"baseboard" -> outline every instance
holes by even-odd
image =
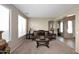
[[[18,42],[21,44],[16,43],[19,44],[15,47],[14,47],[13,51],[12,49],[10,53],[12,53],[23,44],[24,40],[23,42]]]
[[[10,46],[11,48],[10,53],[12,53],[18,48],[22,45],[26,37],[24,36],[22,37],[17,40],[10,42],[11,43]]]

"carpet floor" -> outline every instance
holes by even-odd
[[[14,52],[11,53],[14,54],[77,54],[73,48],[71,48],[57,40],[50,41],[49,46],[49,48],[48,48],[45,46],[38,46],[40,47],[36,48],[36,42],[34,41],[29,40],[25,40],[21,46],[17,48]]]

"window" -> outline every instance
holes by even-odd
[[[68,21],[68,27],[67,31],[68,33],[72,33],[73,31],[73,30],[72,26],[73,28],[72,21]]]
[[[26,19],[20,15],[18,17],[18,37],[20,37],[26,34]]]
[[[5,8],[4,6],[0,5],[0,31],[4,31],[2,35],[2,38],[6,40],[8,42],[10,39],[9,32],[10,34],[9,27],[9,9]]]
[[[63,32],[63,22],[60,22],[60,32]]]

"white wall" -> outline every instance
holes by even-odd
[[[9,41],[9,45],[11,49],[11,53],[12,52],[21,44],[22,44],[23,40],[21,40],[25,38],[26,37],[18,38],[18,14],[20,14],[24,17],[26,18],[27,17],[16,8],[12,5],[8,4],[10,5],[4,4],[6,5],[2,5],[10,9],[10,37],[11,41]]]

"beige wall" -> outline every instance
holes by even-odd
[[[33,31],[34,30],[48,30],[48,21],[53,19],[48,19],[44,18],[46,19],[42,18],[32,18],[30,19],[29,20],[29,27],[31,27]]]
[[[54,24],[53,25],[54,29],[54,33],[58,34],[57,33],[57,29],[59,26],[57,22],[55,20],[46,18],[32,18],[30,19],[29,20],[29,26],[30,28],[31,26],[32,30],[48,30],[48,21],[55,21],[53,22]]]
[[[63,30],[63,34],[64,38],[68,38],[69,39],[70,38],[71,39],[75,38],[75,15],[73,19],[70,19],[66,17],[65,19],[61,20],[62,22],[63,20],[63,27],[64,25]],[[73,33],[69,33],[67,32],[68,28],[68,20],[70,20],[74,23],[71,25],[73,25],[72,29],[73,27]],[[66,20],[66,18],[67,18],[67,19]]]
[[[21,44],[23,40],[19,39],[18,36],[18,17],[17,19],[18,14],[20,14],[24,16],[25,17],[23,14],[24,13],[22,13],[12,5],[3,5],[6,7],[10,9],[11,11],[10,15],[11,13],[10,21],[11,19],[11,26],[10,24],[11,30],[11,34],[10,32],[11,38],[11,42],[10,40],[9,44],[11,48],[11,52],[12,51],[16,48]],[[76,7],[73,9],[69,10],[55,19],[54,20],[58,20],[61,19],[66,16],[71,14],[75,14],[76,16],[75,24],[76,22],[75,27],[75,33],[76,31],[75,35],[76,39],[75,40],[75,51],[79,52],[79,6],[77,7]],[[47,30],[48,28],[48,20],[52,20],[54,19],[41,19],[37,18],[39,19],[28,19],[30,20],[29,25],[30,27],[34,29],[34,30],[39,29]],[[37,26],[37,24],[38,24],[38,25]],[[41,27],[40,28],[40,26],[41,26]],[[38,27],[39,27],[39,28],[38,29]],[[23,38],[24,38],[24,37],[23,36]],[[19,44],[18,45],[18,43],[19,43]]]
[[[67,32],[68,26],[68,25],[67,21],[64,21],[64,38],[71,38],[69,39],[74,38],[75,38],[75,37],[74,33],[75,34],[74,30],[75,32],[74,27],[75,29],[74,24],[75,24],[73,20],[72,23],[73,21],[73,33],[69,33]]]
[[[76,16],[75,21],[75,51],[78,52],[79,52],[79,6],[78,6],[74,8],[65,12],[65,13],[56,18],[56,20],[62,19],[64,17],[68,15],[74,14]]]
[[[12,5],[2,5],[10,9],[10,39],[12,40],[9,41],[9,45],[11,49],[11,52],[15,50],[23,41],[22,39],[24,39],[24,37],[20,38],[18,38],[18,14],[20,14],[24,17],[26,18],[27,17],[16,8]]]
[[[75,32],[76,30],[75,37],[76,37],[75,44],[75,49],[79,54],[79,12],[78,14],[77,12],[76,17],[75,24],[76,22],[75,27]]]

